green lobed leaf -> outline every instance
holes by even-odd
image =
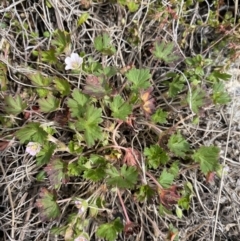
[[[168,112],[163,111],[162,109],[160,109],[156,110],[156,112],[151,116],[151,120],[155,123],[157,123],[162,124],[167,123],[167,119],[166,119],[168,115]]]
[[[206,175],[209,172],[213,172],[218,170],[220,164],[219,163],[219,153],[220,151],[218,147],[214,146],[202,146],[197,150],[196,150],[192,156],[192,157],[196,162],[200,163],[200,168],[202,172]]]
[[[127,188],[131,189],[134,188],[135,184],[137,183],[138,177],[138,172],[136,168],[132,166],[128,166],[124,164],[121,168],[119,172],[116,168],[115,166],[109,165],[109,167],[106,171],[106,172],[108,175],[107,179],[106,180],[107,184],[111,186],[116,186],[120,188]]]
[[[229,94],[225,91],[225,87],[223,83],[222,82],[216,83],[218,82],[214,83],[213,88],[213,93],[212,98],[215,104],[226,104],[230,102],[231,100],[231,98]]]
[[[36,205],[39,210],[40,214],[40,216],[45,222],[45,220],[49,220],[56,219],[60,214],[60,210],[58,204],[57,204],[55,195],[49,191],[45,188],[41,188],[39,194],[40,198],[36,200]]]
[[[84,117],[79,119],[76,123],[76,127],[79,131],[83,131],[85,140],[88,147],[92,146],[96,140],[101,140],[102,136],[102,131],[100,126],[99,125],[102,121],[102,117],[101,119],[102,114],[102,110],[99,108],[95,108],[94,106],[90,105],[88,107],[87,105],[86,111]]]
[[[179,172],[179,163],[180,162],[176,161],[174,162],[173,162],[168,170],[170,173],[174,175],[174,179],[175,178],[178,176]]]
[[[130,105],[124,101],[122,97],[119,95],[115,97],[114,96],[113,102],[110,103],[110,108],[112,112],[112,116],[115,118],[121,119],[122,120],[126,120],[127,116],[131,113],[132,109],[131,105]]]
[[[126,76],[128,80],[132,83],[131,89],[135,91],[138,91],[142,89],[148,89],[146,88],[150,87],[150,82],[148,81],[151,76],[150,71],[147,69],[138,69],[134,68],[132,69],[126,73]]]
[[[84,171],[83,177],[88,180],[95,181],[93,182],[97,182],[104,179],[106,175],[106,171],[105,173],[106,167],[97,167],[99,168],[92,169],[88,169]]]
[[[20,143],[24,143],[32,141],[33,142],[38,142],[38,143],[43,145],[46,143],[47,139],[48,133],[44,131],[42,127],[41,128],[39,123],[28,123],[28,124],[24,126],[19,130],[16,132],[16,136],[20,141]]]
[[[149,199],[154,196],[155,192],[154,191],[150,186],[146,185],[142,185],[138,191],[136,195],[137,195],[137,199],[141,202],[145,201],[145,200]]]
[[[184,138],[180,133],[178,130],[178,133],[171,136],[168,142],[168,147],[175,155],[180,157],[184,157],[187,151],[188,152],[190,149],[190,145]]]
[[[97,36],[94,40],[94,45],[95,49],[103,53],[103,54],[110,55],[114,54],[116,51],[115,47],[110,43],[111,41],[111,40],[108,34],[104,33],[103,35]]]
[[[40,72],[35,72],[37,73],[30,74],[27,76],[31,81],[33,85],[41,87],[48,87],[50,84],[52,82],[50,77],[46,76],[45,76]]]
[[[8,114],[18,115],[19,114],[25,110],[27,106],[27,103],[23,101],[22,100],[20,96],[18,95],[17,94],[15,98],[14,98],[11,96],[5,96],[4,100],[5,104],[5,109]]]
[[[55,97],[51,95],[48,95],[46,99],[39,99],[38,102],[41,111],[47,113],[51,112],[56,111],[59,107],[60,100]]]
[[[72,95],[73,99],[69,99],[67,103],[67,104],[70,109],[70,110],[72,117],[79,117],[84,113],[86,108],[83,108],[85,105],[89,100],[89,98],[78,89],[74,89],[72,93]]]
[[[197,88],[193,90],[192,91],[190,96],[190,92],[188,92],[187,99],[187,101],[190,107],[190,103],[191,103],[191,107],[194,112],[197,113],[198,113],[200,107],[202,107],[204,102],[204,98],[205,96],[204,91],[199,88]]]
[[[42,61],[47,63],[50,64],[56,64],[58,61],[57,56],[57,52],[55,48],[51,48],[48,50],[39,52],[39,56],[40,56]]]
[[[144,154],[147,158],[147,165],[151,168],[156,169],[161,165],[163,165],[167,163],[169,159],[169,157],[165,151],[158,145],[152,145],[148,148],[145,148],[144,150]]]
[[[168,96],[172,98],[172,97],[176,97],[179,93],[180,92],[183,90],[184,86],[184,84],[181,77],[176,77],[178,78],[174,78],[173,81],[172,80],[169,84]]]
[[[221,80],[227,81],[228,80],[231,78],[231,75],[226,73],[222,73],[218,70],[214,70],[213,73],[212,71],[208,77],[209,80],[213,82],[217,82]]]
[[[124,226],[123,225],[119,217],[118,218],[111,222],[104,224],[100,225],[97,230],[96,233],[96,235],[100,238],[102,238],[108,241],[115,241],[117,239],[118,233],[122,231]]]
[[[164,169],[161,174],[158,180],[158,181],[162,186],[164,188],[169,188],[173,183],[174,179],[174,175],[169,172],[165,169]]]
[[[69,82],[65,79],[61,79],[57,77],[54,77],[53,81],[55,84],[55,88],[60,92],[62,96],[65,96],[69,95],[70,91],[70,86]]]
[[[37,165],[42,165],[47,164],[50,160],[53,154],[56,147],[57,146],[51,143],[47,142],[42,146],[42,147],[39,153],[37,153],[36,157]]]
[[[155,56],[157,58],[164,61],[165,63],[169,63],[173,62],[173,61],[178,59],[178,58],[173,52],[174,47],[174,43],[173,42],[169,43],[166,43],[162,42],[161,44],[157,43],[155,45],[155,51],[154,49],[153,53]]]
[[[58,52],[60,52],[60,53],[68,49],[71,43],[71,38],[69,33],[68,32],[57,29],[54,33],[54,39],[51,41],[52,45],[57,47]]]

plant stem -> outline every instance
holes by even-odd
[[[163,188],[152,174],[148,172],[146,172],[147,176],[151,177],[150,178],[151,180],[152,178],[152,180],[157,186],[159,190],[163,190]]]
[[[117,192],[121,205],[123,209],[124,214],[126,219],[126,223],[131,223],[131,222],[127,213],[124,203],[122,199],[121,194],[118,188],[117,191]]]

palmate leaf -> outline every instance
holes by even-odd
[[[98,228],[96,233],[98,237],[103,238],[108,241],[115,241],[117,237],[118,233],[122,231],[124,227],[119,217],[118,218],[111,222],[104,224],[100,225]]]
[[[111,41],[110,37],[105,32],[103,35],[97,36],[94,40],[94,45],[95,49],[101,52],[106,55],[111,55],[115,53],[116,51],[115,47],[110,43]]]
[[[116,186],[120,188],[127,188],[131,189],[134,188],[134,187],[137,182],[138,176],[138,172],[136,168],[137,167],[130,166],[129,168],[127,165],[123,165],[119,172],[114,166],[110,165],[109,164],[109,168],[106,171],[106,172],[109,176],[108,177],[106,180],[107,184],[111,186]]]
[[[86,78],[85,82],[86,82],[85,86],[82,88],[84,88],[83,93],[87,94],[94,97],[99,98],[103,97],[107,92],[104,87],[104,83],[103,85],[104,80],[103,78],[92,75],[88,75]]]
[[[63,52],[63,51],[68,49],[71,43],[71,38],[69,33],[65,31],[62,31],[58,29],[54,33],[54,40],[52,40],[52,45],[57,46],[58,53],[59,52]]]
[[[43,130],[39,123],[29,123],[16,132],[16,136],[20,141],[20,143],[31,142],[29,141],[36,142],[43,145],[46,143],[47,139],[48,133]]]
[[[11,96],[6,96],[4,101],[5,103],[5,107],[4,107],[7,113],[10,114],[17,115],[21,113],[27,106],[27,103],[21,100],[23,99],[18,95],[14,98]]]
[[[102,110],[99,108],[95,108],[94,106],[90,105],[86,107],[86,114],[85,112],[84,117],[79,119],[76,123],[76,127],[79,131],[83,131],[84,133],[84,138],[88,147],[92,146],[96,140],[100,140],[102,137],[102,131],[100,126],[99,125],[102,121],[102,117],[101,119],[102,114]]]
[[[150,88],[150,82],[148,81],[151,76],[150,71],[147,69],[138,69],[134,68],[132,69],[126,73],[126,76],[128,80],[132,83],[131,89],[135,91],[143,90],[148,88],[149,86]]]
[[[166,119],[168,115],[168,112],[163,111],[162,109],[158,109],[151,117],[151,119],[154,123],[158,123],[162,124],[167,122],[167,119]]]
[[[31,81],[33,85],[40,87],[48,87],[50,84],[52,82],[50,77],[46,76],[45,76],[41,73],[39,72],[35,72],[37,73],[30,74],[27,76]]]
[[[195,161],[200,163],[200,168],[202,172],[206,175],[209,172],[217,171],[219,168],[219,153],[220,151],[218,147],[214,146],[201,146],[192,156],[192,157]]]
[[[122,120],[126,120],[127,116],[131,113],[132,109],[131,105],[130,105],[124,101],[122,97],[118,95],[119,96],[114,97],[113,102],[110,103],[110,108],[112,112],[112,116],[115,118],[121,119]]]
[[[51,143],[47,142],[48,143],[45,143],[38,154],[36,156],[37,165],[43,165],[48,163],[51,158],[53,154],[55,149],[56,149],[56,145],[55,145]]]
[[[70,110],[72,117],[81,117],[81,116],[85,110],[85,108],[83,108],[88,101],[90,99],[78,89],[74,89],[72,93],[72,95],[73,99],[69,99],[67,103],[68,106]]]
[[[51,160],[51,162],[43,169],[47,172],[49,180],[51,184],[54,189],[59,189],[61,186],[61,184],[66,182],[66,176],[67,168],[67,164],[60,159],[58,158],[54,158],[56,159]]]
[[[67,96],[70,92],[70,86],[69,82],[65,79],[57,78],[59,77],[55,77],[54,76],[53,81],[55,85],[55,88],[60,92],[62,96]]]
[[[165,169],[164,169],[161,174],[158,180],[158,181],[162,186],[164,188],[169,188],[172,184],[174,179],[174,175],[169,172]]]
[[[36,200],[36,205],[39,210],[40,214],[40,218],[41,217],[43,221],[48,220],[56,219],[60,214],[60,209],[56,201],[56,198],[54,194],[49,191],[45,188],[41,188],[39,194],[40,198]]]
[[[213,94],[212,98],[215,104],[227,104],[231,99],[229,94],[225,90],[225,85],[221,82],[216,82],[215,84],[214,82],[213,89]]]
[[[153,51],[154,55],[159,59],[164,61],[165,63],[169,63],[173,62],[173,61],[178,59],[178,58],[173,52],[174,47],[174,43],[166,43],[162,42],[161,44],[156,43],[155,46],[155,51]]]
[[[179,131],[178,133],[171,136],[168,142],[168,147],[176,156],[183,157],[185,156],[186,152],[188,152],[190,148],[190,145],[184,138],[180,133]]]
[[[152,145],[148,148],[145,148],[144,150],[144,154],[147,158],[147,164],[150,168],[157,169],[161,164],[163,165],[167,163],[169,159],[169,157],[165,151],[158,145]]]
[[[60,100],[53,96],[52,95],[48,95],[47,98],[43,98],[38,100],[38,105],[39,103],[40,109],[41,111],[47,113],[52,112],[57,110],[59,106]]]
[[[199,88],[198,88],[194,90],[193,89],[190,96],[190,92],[188,92],[187,98],[187,102],[188,102],[190,106],[191,103],[191,106],[192,110],[196,113],[198,113],[199,109],[199,108],[203,106],[204,96],[205,96],[204,91]]]

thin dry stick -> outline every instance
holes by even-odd
[[[11,238],[14,239],[14,227],[15,219],[14,206],[12,197],[10,187],[11,186],[7,185],[8,197],[9,197],[12,213],[12,218],[11,222],[12,220],[11,227],[12,225],[11,232]],[[0,165],[2,170],[3,176],[6,176],[6,173],[2,164],[2,162],[0,162]],[[7,179],[6,182],[7,184]]]
[[[215,241],[216,231],[217,227],[217,223],[219,214],[220,204],[220,200],[222,192],[224,181],[224,177],[225,173],[223,168],[221,174],[221,180],[218,195],[217,206],[216,210],[215,225],[214,223],[213,237],[212,241]],[[225,152],[223,160],[223,164],[225,167],[227,152],[228,147],[231,131],[231,129],[233,117],[233,110],[235,105],[234,101],[233,101],[231,110],[231,114],[230,118],[228,134],[226,144]],[[233,99],[235,98],[235,92],[234,90],[234,95]]]

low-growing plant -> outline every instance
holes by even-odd
[[[208,180],[209,176],[219,172],[222,168],[219,162],[219,148],[213,145],[194,148],[184,135],[178,128],[182,120],[172,124],[169,117],[169,109],[157,106],[157,99],[161,97],[153,80],[151,69],[146,67],[139,68],[133,65],[119,67],[110,65],[105,61],[108,56],[113,56],[117,51],[114,42],[107,33],[99,34],[93,41],[94,50],[101,55],[102,59],[95,59],[94,53],[90,56],[83,53],[71,52],[71,34],[65,31],[57,30],[52,34],[49,49],[36,49],[32,51],[32,57],[37,59],[36,63],[42,63],[65,74],[56,76],[42,71],[34,63],[29,66],[30,71],[25,75],[32,87],[25,91],[25,95],[6,96],[4,100],[4,111],[12,118],[22,115],[26,122],[15,134],[20,143],[26,146],[26,153],[36,157],[36,163],[41,169],[35,179],[45,184],[47,179],[51,186],[41,188],[36,204],[41,218],[45,221],[55,220],[62,214],[61,203],[68,203],[75,206],[75,210],[69,214],[64,225],[53,228],[51,233],[64,236],[66,241],[90,240],[91,235],[88,231],[89,224],[104,212],[114,213],[107,205],[106,193],[111,192],[116,194],[122,207],[125,223],[120,216],[107,223],[99,223],[96,233],[97,237],[110,241],[115,241],[121,231],[127,236],[139,231],[139,224],[130,219],[123,197],[125,191],[130,190],[135,202],[147,203],[157,196],[159,215],[175,215],[181,219],[185,210],[189,210],[194,192],[192,185],[189,181],[179,184],[182,164],[187,165],[187,169],[198,169]],[[213,61],[199,54],[181,61],[185,68],[184,72],[173,68],[161,80],[166,89],[163,98],[177,102],[181,108],[187,108],[189,115],[184,119],[193,123],[199,122],[208,106],[226,104],[231,100],[222,82],[228,80],[231,76],[214,67]],[[151,53],[156,63],[168,65],[180,58],[174,53],[177,44],[161,39],[152,46]],[[60,189],[75,179],[98,184],[97,190],[87,192],[86,198],[71,196],[62,200],[58,194]],[[176,18],[176,13],[174,9],[159,4],[158,8],[164,11],[163,15],[152,11],[148,18],[152,15],[155,19],[168,22],[170,17]],[[133,13],[138,10],[141,1],[113,0]],[[151,133],[151,138],[140,145],[135,145],[131,135],[125,134],[125,130],[143,136],[147,132]],[[6,65],[0,62],[1,91],[7,90],[8,83]],[[167,236],[168,240],[178,240],[178,230],[170,224]],[[78,28],[89,19],[89,13],[83,13],[77,22]],[[29,107],[26,100],[32,92],[36,100],[36,105]],[[67,140],[58,140],[58,132],[62,127],[67,133]],[[1,115],[0,119],[2,126],[9,127],[8,117]],[[37,115],[47,116],[47,121],[34,121]],[[140,41],[139,35],[130,41],[135,44]],[[190,7],[193,1],[185,1],[184,8]],[[79,78],[78,84],[70,82],[75,77]],[[138,26],[128,30],[134,33]],[[16,22],[15,27],[19,31],[20,27]],[[211,23],[219,26],[219,22],[215,21]]]
[[[61,213],[60,203],[69,202],[75,205],[76,209],[67,219],[65,226],[52,228],[52,233],[65,236],[65,240],[90,240],[87,228],[92,219],[104,211],[111,212],[105,205],[107,201],[104,192],[115,192],[122,206],[126,224],[119,217],[108,223],[100,224],[96,232],[97,236],[109,241],[115,241],[120,231],[128,236],[138,231],[139,226],[130,219],[122,197],[124,190],[131,190],[135,195],[137,202],[147,202],[157,195],[159,202],[159,216],[174,212],[180,219],[184,211],[189,209],[194,192],[191,183],[187,182],[181,186],[177,184],[183,162],[190,168],[199,168],[206,177],[211,173],[218,172],[221,167],[219,160],[219,148],[214,146],[204,146],[194,149],[177,128],[180,122],[172,126],[168,125],[168,111],[156,106],[156,93],[151,81],[152,76],[149,69],[130,66],[124,70],[115,66],[106,66],[90,57],[80,56],[76,53],[72,53],[70,57],[65,58],[65,70],[75,75],[81,74],[84,84],[74,88],[68,78],[46,75],[39,71],[27,75],[36,91],[36,97],[38,105],[29,109],[24,99],[20,95],[5,97],[5,111],[10,115],[16,116],[23,112],[27,120],[33,115],[46,113],[53,116],[51,121],[41,123],[37,121],[30,121],[16,132],[16,136],[22,144],[26,144],[26,151],[29,155],[36,156],[36,164],[43,167],[37,176],[37,181],[45,181],[47,177],[51,186],[41,188],[36,204],[43,220],[52,220],[58,218]],[[163,81],[168,89],[166,98],[181,98],[182,107],[188,106],[192,112],[191,117],[201,117],[199,113],[204,111],[206,104],[226,104],[230,99],[223,87],[222,80],[227,80],[229,76],[217,70],[213,70],[206,76],[206,69],[212,62],[199,55],[192,58],[185,59],[186,68],[185,72],[170,72]],[[64,71],[64,64],[58,62],[61,55],[68,52],[70,44],[70,34],[59,30],[54,33],[51,50],[45,51],[39,50],[32,53],[41,60]],[[58,195],[58,190],[76,177],[94,183],[99,183],[99,189],[85,199],[73,196],[64,201]],[[132,145],[130,140],[121,145],[120,136],[124,137],[123,129],[127,128],[134,132],[141,132],[140,124],[154,133],[152,139],[139,149]],[[174,43],[156,43],[152,52],[156,60],[166,63],[176,60],[176,56],[172,54]],[[94,48],[105,56],[113,55],[116,51],[113,43],[106,33],[95,38]],[[68,132],[71,138],[67,141],[61,141],[56,138],[58,126],[64,127]],[[202,89],[202,78],[207,80],[212,93]],[[173,226],[169,230],[170,240],[177,238],[177,231]],[[121,76],[122,83],[113,82],[115,76]],[[68,153],[71,159],[65,159],[62,153]],[[165,125],[169,127],[163,129],[159,125]]]

